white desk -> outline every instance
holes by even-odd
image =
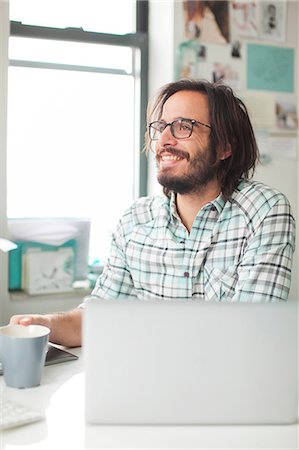
[[[78,361],[73,361],[51,366],[45,367],[41,386],[36,388],[21,390],[7,388],[4,383],[3,377],[0,377],[0,395],[46,412],[46,420],[3,432],[0,438],[0,448],[5,450],[26,449],[38,450],[112,449],[216,449],[298,449],[298,425],[264,426],[182,426],[175,427],[167,426],[93,426],[85,425],[84,418],[84,381],[83,362],[81,357]],[[81,349],[71,349],[76,355],[81,356]]]

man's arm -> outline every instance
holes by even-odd
[[[238,265],[233,265],[223,269],[206,265],[204,270],[206,279],[205,294],[206,300],[214,300],[234,302],[267,302],[287,300],[291,283],[293,253],[295,249],[295,222],[288,202],[284,196],[280,196],[277,202],[269,207],[264,216],[259,208],[260,217],[251,221],[252,232],[246,241],[246,247]]]
[[[282,197],[269,211],[267,215],[262,221],[259,227],[250,241],[248,247],[240,264],[238,272],[238,280],[233,301],[244,300],[249,299],[270,301],[287,300],[291,282],[292,263],[293,255],[295,248],[295,222],[288,201]]]
[[[10,324],[30,325],[35,324],[47,326],[51,331],[49,338],[51,342],[69,347],[82,346],[82,308],[76,308],[76,309],[66,312],[57,313],[42,315],[33,314],[19,315],[12,316],[10,320]]]
[[[102,273],[99,277],[91,294],[103,299],[112,299],[121,296],[135,295],[133,282],[130,270],[127,266],[125,253],[126,241],[124,234],[125,234],[125,229],[130,228],[131,224],[131,215],[127,213],[119,223],[116,232],[113,234],[112,239],[109,258]]]

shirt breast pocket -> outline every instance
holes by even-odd
[[[238,279],[237,268],[236,266],[231,266],[227,268],[218,268],[205,265],[204,274],[205,282],[204,280],[205,292],[205,300],[209,300],[224,301],[229,300],[234,294]]]

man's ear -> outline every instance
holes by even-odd
[[[228,146],[224,149],[220,150],[220,160],[224,160],[231,156],[232,155],[231,146],[232,145],[226,145]]]

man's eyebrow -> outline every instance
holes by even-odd
[[[170,121],[172,122],[176,120],[186,120],[190,121],[195,120],[197,119],[193,119],[188,117],[187,117],[180,116],[176,117]],[[161,117],[159,120],[162,121],[167,122],[166,120]]]

